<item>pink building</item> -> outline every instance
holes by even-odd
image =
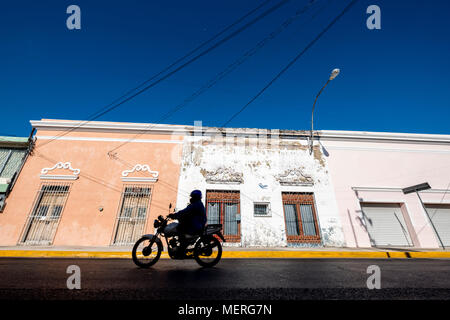
[[[443,242],[444,246],[450,246],[450,135],[418,134],[335,131],[320,131],[319,140],[324,152],[326,153],[339,211],[345,236],[346,247],[368,247],[373,246],[400,247],[405,246],[421,248],[438,248]],[[428,182],[432,188],[419,193],[424,203],[433,225],[426,214],[416,193],[403,194],[401,188]]]

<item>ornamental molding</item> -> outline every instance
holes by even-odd
[[[205,178],[207,183],[216,184],[239,184],[243,183],[243,174],[234,170],[234,169],[227,167],[221,167],[212,171],[202,170],[202,174],[203,174]]]
[[[291,169],[288,169],[281,173],[276,176],[275,177],[278,182],[282,185],[313,185],[313,180],[311,176],[304,174],[302,168],[295,168]]]
[[[78,179],[81,170],[72,168],[71,163],[69,162],[57,162],[53,167],[47,168],[42,168],[40,177],[41,179],[60,180],[74,180]],[[56,169],[62,169],[66,170],[71,171],[71,174],[65,175],[57,175],[49,174],[49,171],[52,171]]]
[[[153,171],[151,170],[149,165],[136,164],[131,170],[126,170],[122,171],[122,175],[121,177],[122,181],[133,182],[155,182],[158,180],[159,172],[157,171]],[[129,177],[129,174],[135,172],[140,172],[140,171],[144,172],[148,172],[151,176],[143,177]]]

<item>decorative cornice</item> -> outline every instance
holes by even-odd
[[[89,121],[56,120],[50,120],[44,119],[42,120],[31,120],[30,122],[33,127],[39,130],[64,130],[71,129],[74,131],[110,131],[146,131],[150,133],[173,134],[186,134],[191,130],[192,126],[172,125],[163,124],[141,123],[131,123],[111,122]]]
[[[36,138],[42,140],[51,140],[74,141],[90,141],[113,142],[120,142],[143,143],[149,143],[172,144],[182,144],[183,140],[156,139],[137,139],[117,138],[95,137],[74,137],[60,136],[62,137],[56,136],[43,136],[37,135]]]
[[[403,188],[397,187],[351,187],[352,190],[355,191],[380,192],[402,192]],[[419,192],[421,193],[446,193],[450,191],[446,189],[427,189],[429,190],[423,190]]]
[[[220,134],[229,134],[233,136],[258,136],[264,134],[277,136],[282,139],[295,140],[306,140],[309,136],[309,130],[290,130],[243,128],[195,127],[191,125],[179,125],[139,123],[104,122],[100,121],[83,121],[42,119],[29,121],[33,127],[39,130],[63,130],[72,129],[74,132],[79,131],[143,131],[158,134],[174,134],[190,136],[197,133],[204,136]],[[319,130],[314,132],[315,139],[335,141],[356,141],[414,143],[450,144],[450,135],[436,134],[426,134],[404,133],[352,131],[324,130]]]
[[[202,173],[205,178],[207,183],[216,184],[239,184],[243,183],[243,173],[237,172],[231,168],[225,167],[221,167],[212,171],[202,170]]]
[[[130,170],[124,170],[122,173],[122,178],[121,176],[122,181],[133,182],[155,182],[158,180],[159,172],[157,171],[152,171],[149,166],[150,165],[145,165],[137,164]],[[152,176],[148,177],[128,177],[129,174],[135,172],[140,172],[138,171],[144,171],[148,172]]]
[[[288,169],[281,173],[275,176],[275,179],[282,185],[313,185],[313,179],[309,176],[304,174],[301,168],[291,168],[293,169]]]
[[[385,142],[419,143],[437,143],[450,144],[450,135],[436,134],[426,134],[404,133],[380,132],[349,131],[321,130],[315,132],[315,135],[319,136],[321,140],[353,141],[362,141]]]
[[[5,147],[10,148],[8,147],[15,148],[19,148],[26,149],[29,143],[29,139],[24,137],[14,137],[4,136],[0,136],[0,147]]]
[[[74,180],[78,179],[80,173],[80,169],[73,169],[70,162],[57,162],[53,167],[49,168],[42,168],[40,177],[41,179],[60,180]],[[69,170],[73,173],[69,175],[51,175],[47,173],[51,171],[56,169],[62,169]]]

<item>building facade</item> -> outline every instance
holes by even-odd
[[[147,132],[149,124],[136,124],[97,122],[86,123],[75,121],[42,120],[30,122],[37,130],[33,153],[28,158],[16,183],[15,188],[8,199],[8,204],[0,217],[0,245],[100,246],[119,245],[130,245],[143,234],[153,231],[153,220],[160,214],[167,215],[169,203],[175,203],[178,189],[179,166],[176,159],[181,150],[182,136],[172,136],[171,132],[180,128],[173,126],[169,129],[164,126],[154,127]]]
[[[271,247],[282,246],[345,246],[345,240],[331,180],[327,160],[316,145],[310,155],[306,138],[307,133],[300,131],[290,131],[247,129],[225,129],[196,127],[195,135],[185,137],[181,166],[178,199],[177,204],[187,204],[189,190],[200,189],[205,195],[205,204],[209,223],[222,223],[224,235],[230,245]]]
[[[200,123],[191,126],[104,122],[85,122],[61,120],[30,121],[36,130],[34,151],[28,157],[19,175],[4,212],[0,214],[0,245],[107,246],[130,245],[144,233],[154,233],[153,219],[169,212],[169,203],[182,210],[187,204],[192,189],[202,190],[209,223],[222,223],[227,246],[262,247],[292,246],[297,247],[374,247],[437,248],[450,245],[450,135],[434,135],[332,131],[317,131],[311,148],[308,131],[274,130],[202,127]],[[428,181],[432,189],[420,192],[424,207],[416,194],[403,194],[402,188]]]
[[[332,131],[321,131],[319,138],[321,147],[327,158],[346,241],[347,247],[396,247],[437,248],[450,246],[450,135],[416,134]],[[432,189],[422,191],[418,194],[403,194],[402,188],[428,182]],[[419,198],[424,202],[424,209]]]

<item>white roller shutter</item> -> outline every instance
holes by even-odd
[[[427,211],[438,233],[440,238],[445,246],[450,246],[450,205],[426,205]]]
[[[400,205],[392,204],[361,204],[363,214],[363,218],[365,222],[372,246],[412,246],[412,242],[401,210]]]

